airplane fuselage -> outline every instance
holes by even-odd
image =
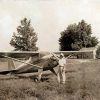
[[[29,65],[25,64],[27,65],[23,65],[25,66],[13,71],[15,74],[28,73],[34,72],[38,72],[39,68],[35,67],[36,64],[38,66],[42,66],[41,67],[43,71],[51,70],[58,65],[58,64],[57,60],[48,58],[49,59],[42,59],[38,60],[37,64],[35,61],[34,65],[35,64],[34,66]]]

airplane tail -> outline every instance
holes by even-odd
[[[15,69],[15,65],[13,61],[13,60],[8,58],[8,70],[10,71]]]
[[[8,61],[8,70],[6,71],[0,71],[0,74],[5,75],[11,73],[15,70],[15,65],[12,59],[7,59]]]

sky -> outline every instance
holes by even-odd
[[[31,19],[31,23],[35,31],[38,35],[38,37],[37,46],[38,46],[40,51],[58,51],[59,49],[59,43],[58,41],[60,37],[60,32],[61,32],[66,29],[69,24],[77,23],[83,19],[90,25],[91,23],[93,36],[95,36],[100,40],[100,0],[0,0],[0,51],[8,51],[13,50],[9,43],[11,39],[13,32],[16,32],[16,28],[20,25],[20,20],[21,20],[26,17],[26,18]]]

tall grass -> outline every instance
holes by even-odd
[[[70,65],[66,66],[67,70],[66,77],[66,84],[58,84],[56,77],[53,74],[48,76],[43,76],[45,80],[45,77],[48,77],[48,79],[41,82],[34,82],[34,80],[29,78],[12,79],[4,80],[0,80],[0,100],[93,100],[100,100],[100,77],[99,79],[100,73],[100,69],[99,67],[100,61],[96,60],[98,61],[93,61],[91,62],[74,65]],[[70,72],[72,71],[70,70],[76,70],[74,71]]]

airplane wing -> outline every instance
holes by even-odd
[[[21,67],[19,67],[13,70],[1,71],[0,74],[5,75],[9,73],[17,74],[30,73],[34,72],[38,72],[39,68],[36,68],[41,66],[37,66],[33,65],[35,66],[25,65]],[[43,71],[43,68],[42,69]]]
[[[13,72],[13,70],[9,71],[1,71],[0,74],[5,75],[11,72]]]

